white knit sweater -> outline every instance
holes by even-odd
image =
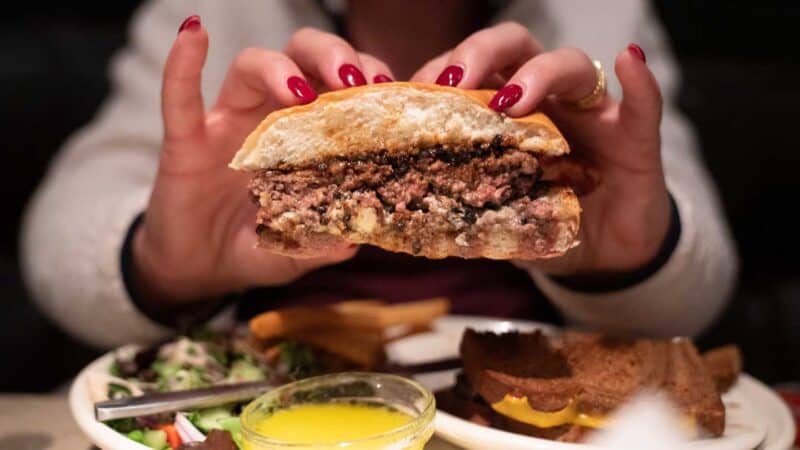
[[[129,45],[115,57],[112,66],[113,91],[91,123],[73,136],[58,154],[26,213],[22,246],[24,274],[38,304],[52,320],[85,342],[104,347],[156,339],[169,331],[137,312],[123,287],[120,270],[120,250],[126,231],[134,217],[144,210],[156,170],[161,137],[160,91],[162,67],[178,26],[186,16],[199,13],[212,38],[203,80],[204,97],[214,99],[228,66],[238,51],[251,45],[281,50],[294,29],[307,25],[329,30],[332,26],[313,0],[198,0],[191,2],[149,0],[139,11],[133,20]],[[669,188],[677,204],[683,228],[677,248],[662,269],[640,285],[614,293],[590,294],[574,292],[557,285],[541,273],[531,274],[547,297],[574,323],[611,331],[624,331],[655,335],[698,334],[722,309],[734,283],[737,267],[736,254],[709,177],[697,155],[695,139],[686,121],[669,105],[678,79],[662,31],[643,1],[517,0],[497,20],[510,19],[526,24],[546,47],[575,46],[612,68],[615,55],[630,42],[638,43],[647,50],[648,64],[660,81],[667,104],[662,128],[664,164]],[[609,85],[613,95],[620,91],[615,79]]]

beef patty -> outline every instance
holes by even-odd
[[[425,249],[445,234],[463,248],[480,246],[485,234],[498,225],[514,228],[515,234],[529,234],[533,239],[528,243],[540,252],[557,238],[558,231],[549,226],[553,220],[553,204],[538,198],[550,185],[540,180],[542,169],[534,154],[503,145],[498,136],[491,142],[458,149],[438,146],[400,155],[391,155],[384,151],[323,161],[311,166],[290,170],[264,170],[257,172],[250,184],[250,192],[260,209],[257,215],[258,231],[264,241],[281,239],[286,249],[299,246],[313,233],[347,234],[354,232],[368,234],[379,228],[383,233],[395,232],[404,239],[410,239],[413,253],[425,255]]]

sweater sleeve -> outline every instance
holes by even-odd
[[[630,42],[639,43],[647,52],[647,63],[659,81],[665,101],[662,129],[662,153],[667,184],[680,216],[681,235],[673,253],[656,273],[638,284],[612,292],[593,293],[571,290],[535,269],[530,273],[542,291],[562,312],[567,320],[575,325],[611,332],[661,336],[700,334],[720,314],[732,292],[738,269],[738,261],[733,242],[711,179],[699,158],[697,141],[689,124],[676,109],[674,104],[677,75],[667,42],[658,22],[642,1],[615,0],[611,2],[549,2],[556,23],[565,25],[558,28],[557,45],[572,45],[587,49],[590,56],[600,59],[610,75],[616,54]],[[603,17],[614,20],[614,27],[602,27]],[[613,80],[609,90],[619,96],[619,85]]]
[[[129,300],[120,275],[120,249],[127,230],[134,218],[145,209],[157,165],[162,132],[160,105],[161,68],[182,17],[176,2],[148,2],[136,15],[131,30],[129,46],[115,57],[111,65],[112,94],[101,107],[93,121],[69,140],[54,161],[29,206],[24,219],[22,242],[23,268],[27,283],[38,305],[46,315],[71,334],[97,347],[108,347],[130,342],[144,342],[162,337],[170,331],[144,317]]]
[[[24,219],[21,249],[26,282],[41,310],[66,331],[88,343],[101,347],[156,340],[174,331],[149,319],[138,310],[126,291],[121,269],[121,250],[128,230],[136,217],[145,210],[158,164],[162,135],[160,96],[162,68],[181,22],[190,15],[198,14],[209,31],[211,43],[203,73],[202,90],[207,101],[216,97],[230,64],[238,52],[249,46],[281,49],[294,30],[304,25],[327,29],[331,25],[313,0],[280,0],[265,2],[246,0],[197,0],[190,2],[177,2],[173,0],[148,0],[132,18],[128,45],[116,55],[111,66],[112,93],[91,123],[70,138],[56,157],[29,206]],[[233,311],[229,308],[210,321],[212,326],[230,323]]]

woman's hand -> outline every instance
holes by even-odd
[[[164,137],[159,168],[144,220],[132,239],[134,281],[149,303],[170,304],[210,298],[253,286],[286,283],[317,267],[342,261],[353,256],[358,249],[350,245],[311,259],[296,259],[268,253],[255,247],[255,206],[247,194],[248,174],[229,169],[227,165],[249,132],[270,112],[279,108],[313,101],[317,95],[309,80],[323,89],[336,89],[363,84],[369,79],[392,76],[387,67],[375,58],[358,54],[344,41],[336,36],[309,29],[300,30],[293,36],[284,53],[255,48],[242,51],[231,65],[216,102],[207,112],[201,94],[201,73],[208,47],[208,36],[198,17],[192,16],[182,25],[166,62],[163,79],[162,102]]]
[[[564,257],[534,262],[536,266],[557,275],[590,274],[632,271],[642,267],[655,258],[668,230],[670,218],[670,203],[661,162],[660,148],[661,96],[656,80],[646,66],[645,55],[639,47],[632,44],[616,57],[615,71],[623,89],[623,100],[616,101],[607,96],[596,106],[588,110],[580,110],[570,104],[588,96],[596,86],[598,76],[591,60],[581,49],[565,48],[545,52],[525,28],[516,23],[505,23],[474,33],[454,49],[426,64],[412,78],[417,81],[434,82],[463,88],[502,87],[489,106],[512,117],[523,116],[539,108],[550,115],[565,135],[574,153],[590,161],[600,174],[600,183],[595,190],[581,199],[582,210],[581,245],[569,251]]]

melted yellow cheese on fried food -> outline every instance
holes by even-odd
[[[567,424],[571,424],[594,428],[602,428],[606,422],[606,417],[598,415],[591,415],[580,412],[575,402],[571,402],[562,410],[551,412],[538,411],[531,407],[526,397],[517,397],[507,394],[501,401],[491,404],[493,410],[517,421],[532,425],[541,428],[549,428]]]

